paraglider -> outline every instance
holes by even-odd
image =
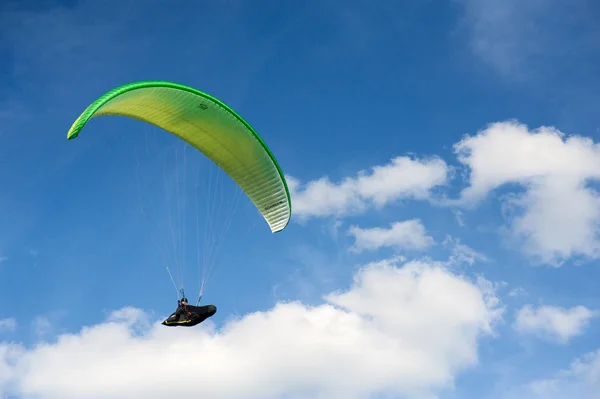
[[[215,314],[217,310],[214,305],[196,306],[189,305],[187,298],[184,297],[178,301],[178,306],[175,312],[174,312],[166,319],[162,323],[163,325],[170,326],[186,326],[191,327],[199,324]]]
[[[276,159],[264,141],[246,121],[227,105],[210,95],[188,86],[166,81],[140,81],[123,85],[109,91],[100,97],[85,109],[72,125],[67,134],[69,140],[76,138],[87,123],[94,117],[110,115],[123,116],[143,121],[163,129],[181,139],[202,153],[213,162],[232,179],[254,204],[269,226],[272,233],[280,232],[288,225],[291,215],[291,199],[284,175]],[[164,325],[195,325],[216,314],[216,307],[212,305],[202,306],[189,306],[186,299],[185,307],[181,307],[164,321]],[[199,297],[201,299],[205,281],[201,282]]]

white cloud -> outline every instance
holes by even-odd
[[[458,200],[439,201],[432,197],[432,190],[447,183],[451,168],[439,157],[423,160],[401,157],[394,158],[389,164],[374,167],[371,171],[360,171],[356,177],[348,177],[335,184],[326,177],[303,184],[289,176],[289,183],[294,205],[294,213],[300,221],[316,217],[341,217],[366,211],[370,208],[377,208],[404,198],[427,200],[437,204],[469,206],[475,205],[495,190],[510,184],[520,185],[524,190],[503,197],[503,209],[508,211],[505,216],[516,243],[529,255],[543,263],[559,266],[567,259],[579,255],[591,258],[600,258],[600,194],[588,184],[600,178],[600,146],[587,137],[567,136],[550,126],[530,131],[525,125],[510,121],[492,124],[473,136],[467,136],[453,146],[459,161],[469,169],[469,181]],[[460,225],[464,225],[462,210],[453,209]]]
[[[15,319],[13,318],[6,318],[4,319],[0,319],[0,332],[10,331],[14,331],[16,328],[17,324]]]
[[[444,247],[451,247],[451,254],[448,263],[451,265],[460,265],[462,264],[473,265],[475,262],[480,261],[484,262],[488,260],[486,256],[476,251],[470,247],[460,242],[460,239],[448,235],[442,243]]]
[[[11,382],[13,381],[16,375],[15,362],[23,352],[23,348],[18,345],[7,343],[0,343],[0,398],[6,398],[8,397],[4,394],[9,391]]]
[[[384,247],[392,247],[400,249],[423,250],[435,244],[434,239],[426,234],[425,228],[419,219],[413,219],[404,221],[392,223],[389,228],[371,228],[363,229],[357,226],[351,226],[348,233],[355,238],[355,242],[351,249],[356,252],[360,252],[364,250],[375,250]]]
[[[420,200],[424,200],[429,198],[434,187],[445,184],[450,169],[443,160],[436,158],[420,160],[402,156],[392,159],[389,164],[373,167],[370,172],[360,171],[356,177],[348,177],[337,183],[333,183],[326,177],[303,184],[293,177],[287,176],[288,183],[292,198],[295,216],[304,219],[316,217],[341,216],[348,214],[364,212],[368,207],[380,207],[401,199],[408,198]]]
[[[600,227],[600,199],[597,192],[585,184],[591,180],[600,178],[600,147],[589,139],[576,136],[565,138],[562,133],[552,128],[543,127],[535,131],[529,131],[526,126],[513,122],[494,123],[475,136],[468,136],[455,145],[459,160],[470,168],[469,186],[463,190],[460,202],[464,204],[475,204],[493,190],[508,183],[517,183],[526,188],[525,193],[513,196],[506,203],[518,211],[510,221],[513,233],[524,241],[524,250],[548,264],[559,264],[565,259],[577,254],[597,258],[600,254],[600,241],[598,235]]]
[[[567,343],[570,339],[583,333],[592,318],[598,316],[598,312],[582,306],[578,306],[567,309],[558,307],[546,306],[542,306],[535,309],[529,304],[519,310],[515,321],[514,328],[521,333],[532,334],[561,343]]]
[[[479,339],[491,332],[501,313],[495,294],[464,278],[451,274],[443,264],[412,262],[399,266],[394,259],[367,265],[358,272],[349,291],[329,294],[321,306],[310,307],[298,302],[278,304],[266,312],[256,312],[228,322],[218,331],[210,321],[196,328],[169,328],[156,324],[149,326],[143,317],[142,328],[132,329],[143,314],[138,310],[128,309],[112,315],[107,322],[85,328],[79,333],[59,336],[55,342],[11,352],[14,359],[0,358],[0,372],[14,395],[41,399],[130,398],[159,398],[188,395],[190,389],[200,389],[205,398],[359,398],[382,392],[388,392],[408,398],[431,398],[442,389],[451,388],[455,377],[463,371],[476,365]],[[0,347],[0,355],[9,355],[5,344]]]
[[[529,390],[530,394],[526,397],[531,397],[531,392],[536,397],[547,399],[563,399],[567,398],[588,399],[598,399],[600,391],[600,349],[593,352],[588,353],[580,358],[573,361],[568,369],[559,371],[556,375],[551,378],[538,380],[529,383],[524,391]]]

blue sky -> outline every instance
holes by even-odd
[[[0,12],[0,398],[82,397],[81,385],[59,379],[76,371],[89,376],[104,397],[151,397],[161,392],[132,377],[124,391],[118,376],[97,365],[104,360],[159,373],[163,383],[180,379],[159,347],[205,359],[184,366],[223,381],[235,378],[241,390],[206,383],[206,397],[378,397],[388,392],[393,398],[592,398],[599,387],[600,351],[599,239],[600,211],[596,182],[600,165],[597,67],[600,60],[598,5],[586,0],[538,2],[463,0],[372,5],[365,1],[248,2],[208,2],[111,0],[100,3],[90,1],[2,2]],[[66,132],[80,112],[101,94],[122,84],[147,78],[180,82],[214,95],[239,112],[259,132],[279,160],[292,190],[294,219],[282,233],[273,235],[247,199],[241,198],[203,299],[218,306],[218,314],[195,330],[168,329],[155,324],[175,309],[175,292],[170,281],[157,242],[170,246],[165,190],[173,194],[178,171],[188,170],[187,191],[175,197],[187,201],[186,226],[173,230],[186,236],[186,294],[197,294],[196,251],[206,252],[203,241],[196,242],[195,216],[216,202],[190,192],[196,183],[204,190],[216,173],[202,157],[188,149],[184,163],[182,142],[153,127],[123,118],[97,118],[74,141],[66,141]],[[117,348],[124,343],[138,350],[117,361],[100,348]],[[225,182],[223,198],[232,198],[236,188]],[[59,361],[77,353],[87,353],[87,360]],[[314,364],[333,368],[311,373]],[[355,372],[361,383],[349,384]]]

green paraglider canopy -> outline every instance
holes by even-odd
[[[291,202],[286,180],[277,161],[263,140],[244,119],[224,103],[205,93],[185,85],[164,81],[140,81],[118,87],[106,93],[95,101],[78,117],[69,130],[67,139],[75,139],[89,120],[94,117],[109,115],[125,116],[143,121],[161,128],[177,136],[197,149],[209,158],[235,181],[258,209],[269,225],[273,233],[283,230],[289,222],[291,215]]]

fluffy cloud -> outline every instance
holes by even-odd
[[[423,200],[429,198],[432,188],[446,183],[449,169],[445,162],[438,158],[420,160],[407,157],[396,157],[388,164],[373,167],[370,172],[360,171],[356,177],[348,177],[337,183],[333,183],[326,177],[303,184],[293,177],[286,177],[288,181],[294,206],[294,214],[301,219],[307,219],[315,217],[341,216],[346,214],[362,212],[369,207],[380,207],[403,198],[409,198]]]
[[[364,250],[375,250],[384,247],[393,247],[399,249],[406,249],[421,250],[429,247],[435,243],[434,239],[426,234],[426,230],[420,220],[416,219],[392,223],[389,228],[370,228],[364,229],[357,226],[351,226],[348,233],[355,238],[355,242],[351,249],[356,252],[360,252]]]
[[[415,262],[399,265],[397,260],[388,260],[364,266],[356,275],[350,290],[328,294],[323,304],[311,307],[295,302],[278,304],[268,311],[253,313],[227,323],[219,330],[210,321],[197,328],[187,329],[169,328],[148,322],[147,314],[135,309],[125,309],[112,315],[106,322],[84,328],[79,333],[59,336],[55,342],[41,344],[30,349],[0,345],[0,380],[12,394],[40,399],[97,398],[161,398],[189,394],[190,390],[200,389],[204,398],[357,398],[381,392],[391,392],[407,398],[429,398],[442,389],[451,387],[456,374],[476,364],[478,343],[482,336],[490,333],[502,310],[494,293],[481,284],[453,274],[442,264]]]
[[[531,305],[527,305],[522,308],[518,312],[514,326],[517,331],[528,334],[533,334],[559,342],[565,343],[575,336],[581,335],[589,323],[590,319],[597,316],[598,312],[594,311],[582,306],[578,306],[567,309],[558,307],[544,306],[535,309]]]
[[[597,192],[586,185],[589,181],[600,178],[600,147],[590,139],[574,136],[566,138],[558,130],[543,127],[535,131],[529,131],[526,126],[514,122],[494,123],[474,137],[468,136],[455,145],[459,160],[470,168],[469,186],[462,191],[461,202],[465,204],[474,204],[496,188],[509,183],[517,183],[526,188],[525,192],[507,199],[506,205],[517,211],[510,221],[512,229],[516,236],[524,239],[526,251],[546,263],[559,264],[565,259],[578,254],[596,258],[600,253],[600,241],[598,235],[600,224],[600,199]]]
[[[4,319],[0,319],[0,332],[7,331],[14,331],[16,328],[16,324],[17,326],[16,320],[13,318],[8,318]]]
[[[503,196],[503,206],[512,233],[525,252],[543,263],[558,266],[568,258],[579,255],[595,258],[600,257],[600,194],[588,184],[600,178],[600,146],[588,138],[577,136],[567,137],[556,129],[545,127],[530,131],[525,125],[514,122],[494,123],[473,136],[467,136],[454,145],[458,160],[469,169],[468,186],[463,189],[458,200],[433,201],[438,204],[473,206],[495,190],[510,184],[519,184],[525,190]],[[404,198],[432,200],[432,189],[446,184],[451,169],[443,160],[436,158],[422,160],[405,157],[396,157],[389,164],[373,167],[371,171],[361,171],[356,177],[348,177],[335,184],[326,177],[303,184],[289,176],[295,216],[302,220],[316,217],[341,216],[363,212],[372,207],[380,207]],[[462,211],[453,209],[462,225]]]

